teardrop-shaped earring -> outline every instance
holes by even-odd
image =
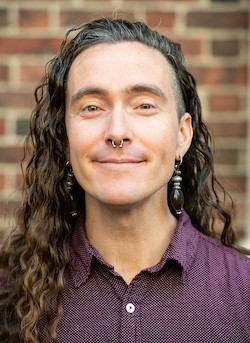
[[[77,203],[76,198],[73,192],[74,186],[75,185],[74,180],[74,176],[72,168],[69,162],[67,162],[66,165],[67,172],[65,184],[69,194],[68,194],[70,201],[70,213],[71,217],[76,217],[77,215]]]
[[[173,183],[173,187],[170,196],[170,201],[173,208],[176,214],[179,215],[182,213],[183,209],[184,201],[184,197],[181,188],[181,180],[182,182],[181,172],[179,169],[182,162],[182,158],[180,156],[180,159],[175,161],[174,174],[171,180]]]

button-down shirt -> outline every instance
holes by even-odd
[[[177,229],[171,243],[158,264],[142,271],[127,285],[119,274],[115,272],[113,267],[107,263],[103,259],[85,237],[83,224],[79,221],[72,236],[71,245],[71,261],[66,276],[66,287],[62,295],[63,314],[57,328],[59,343],[135,343],[181,343],[187,342],[232,343],[250,342],[250,259],[234,250],[224,246],[218,241],[201,233],[193,227],[187,214],[183,213],[180,218]]]

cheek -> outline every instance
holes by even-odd
[[[173,174],[176,155],[177,149],[177,135],[172,128],[172,131],[166,132],[167,131],[162,132],[162,134],[157,136],[154,141],[154,155],[157,162],[159,179],[163,179],[166,184],[171,178]]]
[[[68,148],[71,159],[73,158],[76,159],[81,156],[86,154],[95,143],[95,137],[94,130],[91,131],[87,129],[86,125],[83,125],[83,123],[77,121],[72,123],[73,122],[68,121],[68,125],[66,126],[68,138],[68,142],[69,148]]]
[[[171,159],[175,154],[178,142],[178,131],[177,126],[172,123],[162,121],[156,124],[152,125],[145,130],[143,137],[145,146],[146,146],[160,157],[164,161]]]
[[[75,158],[79,152],[80,148],[81,147],[83,146],[82,141],[82,137],[80,136],[78,131],[71,127],[71,128],[67,130],[68,137],[68,141],[69,149],[68,147],[70,159],[75,159]]]

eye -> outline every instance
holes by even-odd
[[[94,105],[90,105],[86,107],[82,110],[89,112],[92,112],[97,111],[98,107]]]
[[[156,104],[148,102],[140,102],[139,104],[135,106],[135,112],[140,115],[145,116],[150,116],[156,114],[158,112],[158,108]]]
[[[82,117],[87,118],[94,118],[102,114],[103,114],[104,110],[102,105],[100,106],[97,104],[92,103],[88,104],[84,103],[86,104],[82,104],[82,105],[79,109],[79,113]]]
[[[146,110],[154,108],[154,106],[150,104],[148,104],[144,103],[146,104],[142,104],[138,107],[141,108],[139,109]]]

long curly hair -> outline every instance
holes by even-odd
[[[101,43],[115,44],[123,41],[140,42],[161,52],[170,65],[174,76],[173,80],[179,116],[186,111],[192,115],[193,137],[191,145],[183,160],[181,167],[183,180],[182,189],[185,200],[184,209],[189,215],[194,226],[200,231],[209,236],[219,236],[223,244],[246,252],[236,246],[236,237],[231,224],[231,214],[224,206],[225,191],[216,178],[214,171],[213,154],[211,150],[211,137],[202,119],[201,106],[193,76],[186,70],[180,45],[174,42],[140,22],[130,22],[125,20],[102,18],[73,28],[67,32],[59,52],[48,64],[45,77],[35,91],[36,105],[32,113],[30,124],[30,131],[27,137],[25,146],[26,166],[24,174],[23,197],[16,218],[16,229],[2,247],[0,258],[0,265],[6,276],[0,295],[2,302],[0,309],[0,342],[17,342],[34,343],[40,341],[41,329],[47,334],[47,342],[57,342],[56,328],[62,313],[60,302],[60,296],[65,286],[64,273],[70,258],[69,247],[69,240],[75,224],[70,216],[71,202],[65,182],[66,174],[66,162],[65,152],[68,145],[65,124],[65,101],[68,73],[74,59],[84,50]],[[84,192],[77,183],[74,191],[78,205],[82,208]],[[42,327],[38,324],[42,318],[46,318],[47,326]],[[221,232],[216,228],[220,222]]]

